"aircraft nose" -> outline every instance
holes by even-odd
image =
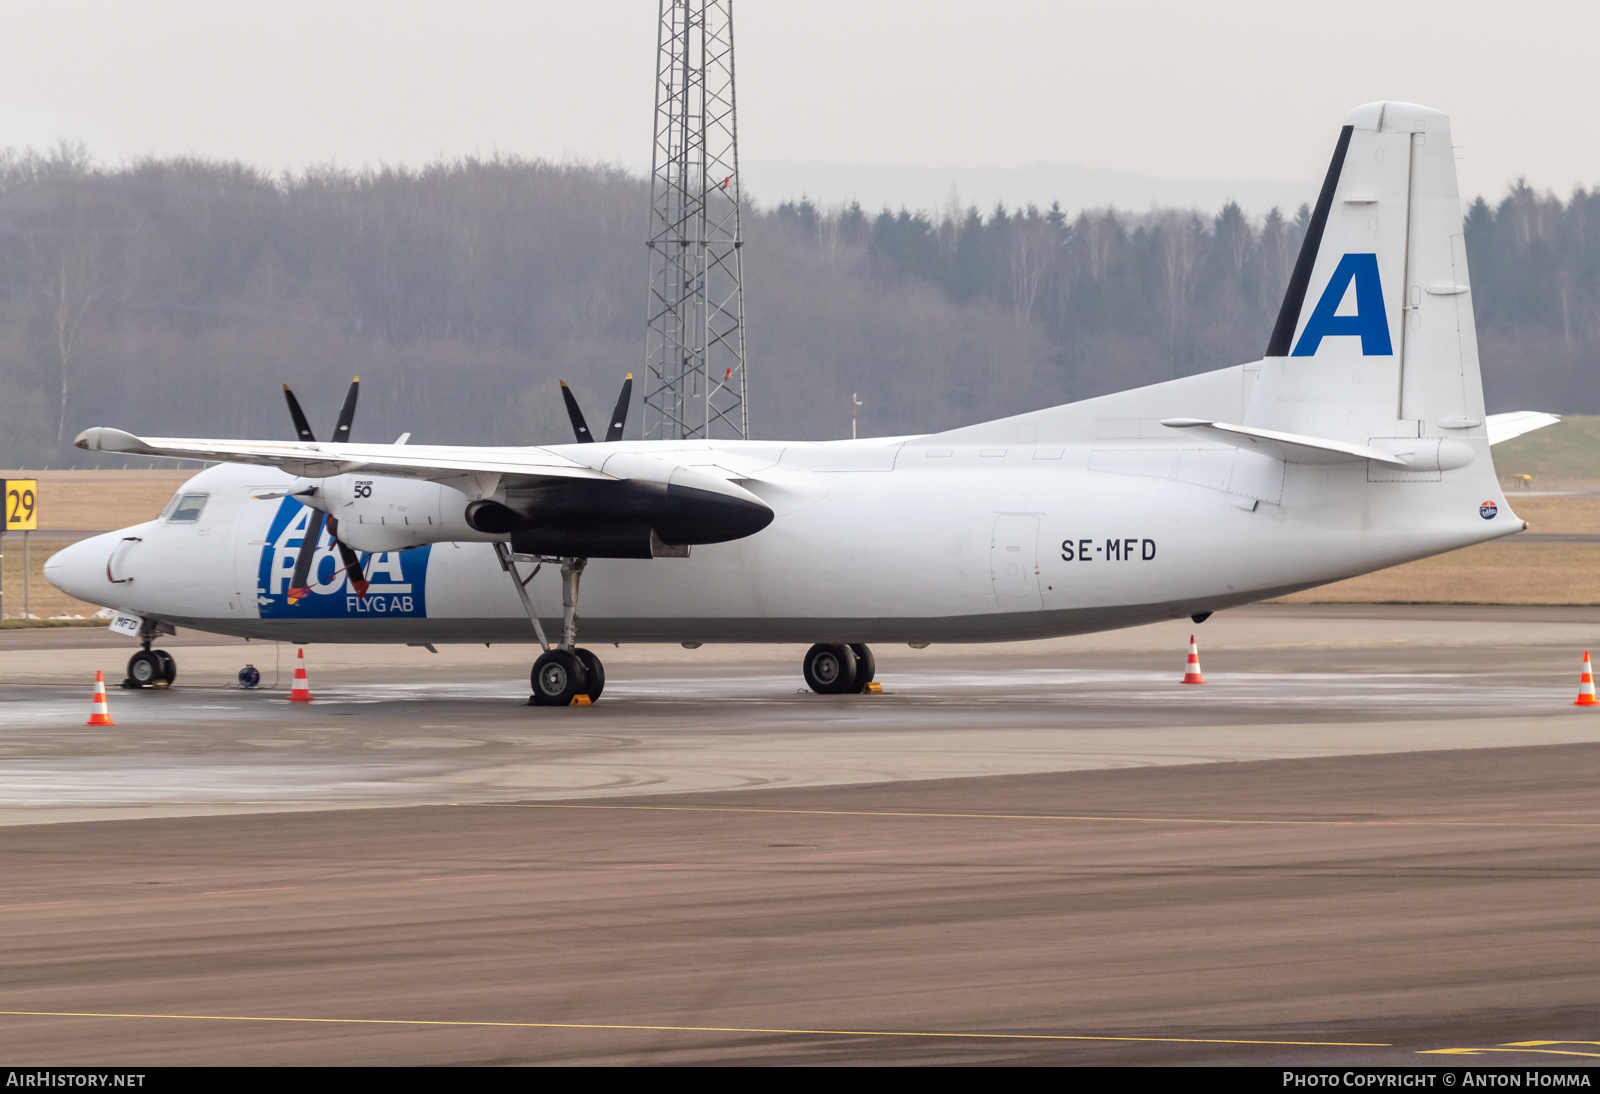
[[[117,532],[92,537],[71,545],[52,555],[45,563],[43,569],[44,577],[61,592],[80,600],[111,607],[110,596],[114,588],[107,576],[107,564],[110,554],[121,537]]]

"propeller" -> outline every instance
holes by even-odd
[[[318,508],[312,509],[297,557],[288,594],[288,603],[293,604],[310,595],[309,585],[311,561],[317,549],[325,524],[340,555],[343,566],[358,597],[365,597],[369,586],[356,552],[338,538],[337,520]],[[348,441],[359,389],[359,376],[352,381],[339,414],[334,433],[335,442]],[[286,383],[283,388],[298,439],[303,442],[314,443],[315,439],[302,408],[292,391]],[[300,497],[315,496],[315,487],[292,496]]]
[[[621,440],[630,403],[633,378],[630,372],[625,380],[613,411],[605,438],[606,443]],[[573,394],[565,381],[561,381],[562,396],[578,442],[591,443],[595,440]]]

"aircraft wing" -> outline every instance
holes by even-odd
[[[114,428],[94,427],[79,434],[73,443],[80,449],[161,457],[272,466],[294,475],[317,478],[357,472],[444,482],[470,475],[612,480],[617,477],[539,447],[493,448],[441,446],[225,440],[178,438],[142,438]]]
[[[603,557],[654,557],[667,548],[726,541],[752,535],[773,521],[773,509],[725,469],[610,444],[583,446],[593,465],[538,446],[506,448],[164,438],[141,438],[115,428],[97,427],[82,432],[73,442],[84,450],[270,466],[304,478],[329,479],[357,473],[435,482],[466,494],[465,522],[476,533],[510,536],[515,549],[534,554]],[[352,528],[337,488],[310,485],[293,494],[305,504],[341,517],[342,536],[363,550],[359,537],[373,534]]]

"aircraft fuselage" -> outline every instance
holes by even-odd
[[[1447,475],[1427,485],[1433,503],[1419,513],[1411,490],[1373,491],[1365,465],[1300,466],[1202,443],[1149,451],[1115,445],[943,444],[918,441],[835,445],[714,442],[702,446],[705,458],[761,468],[749,485],[777,514],[769,528],[741,540],[695,547],[689,558],[593,559],[584,575],[581,628],[587,642],[968,642],[1038,638],[1120,627],[1217,610],[1508,534],[1522,526],[1503,504],[1484,510],[1471,482]],[[409,539],[446,535],[432,523],[457,519],[468,497],[440,484],[352,475],[327,480],[329,493],[349,500],[337,514],[348,543],[367,533],[392,547],[361,554],[371,589],[357,597],[326,538],[314,561],[311,596],[290,605],[286,593],[309,510],[293,497],[255,500],[298,481],[273,469],[220,464],[195,475],[179,496],[205,496],[198,519],[163,518],[79,543],[51,559],[49,579],[76,597],[171,624],[248,637],[303,642],[530,642],[532,627],[486,536],[401,547]],[[542,621],[559,629],[562,597],[557,567],[548,565],[527,585]]]

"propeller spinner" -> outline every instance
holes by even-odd
[[[293,604],[310,595],[309,585],[311,562],[320,541],[325,523],[343,564],[342,570],[350,575],[350,581],[358,597],[365,597],[369,586],[356,551],[338,539],[337,520],[318,508],[312,509],[296,560],[288,595],[288,603]],[[359,377],[355,377],[351,384],[339,414],[333,439],[338,442],[348,441],[359,389]],[[283,388],[298,439],[303,442],[314,443],[315,439],[302,408],[290,387],[286,383]],[[310,494],[315,496],[315,487]]]

